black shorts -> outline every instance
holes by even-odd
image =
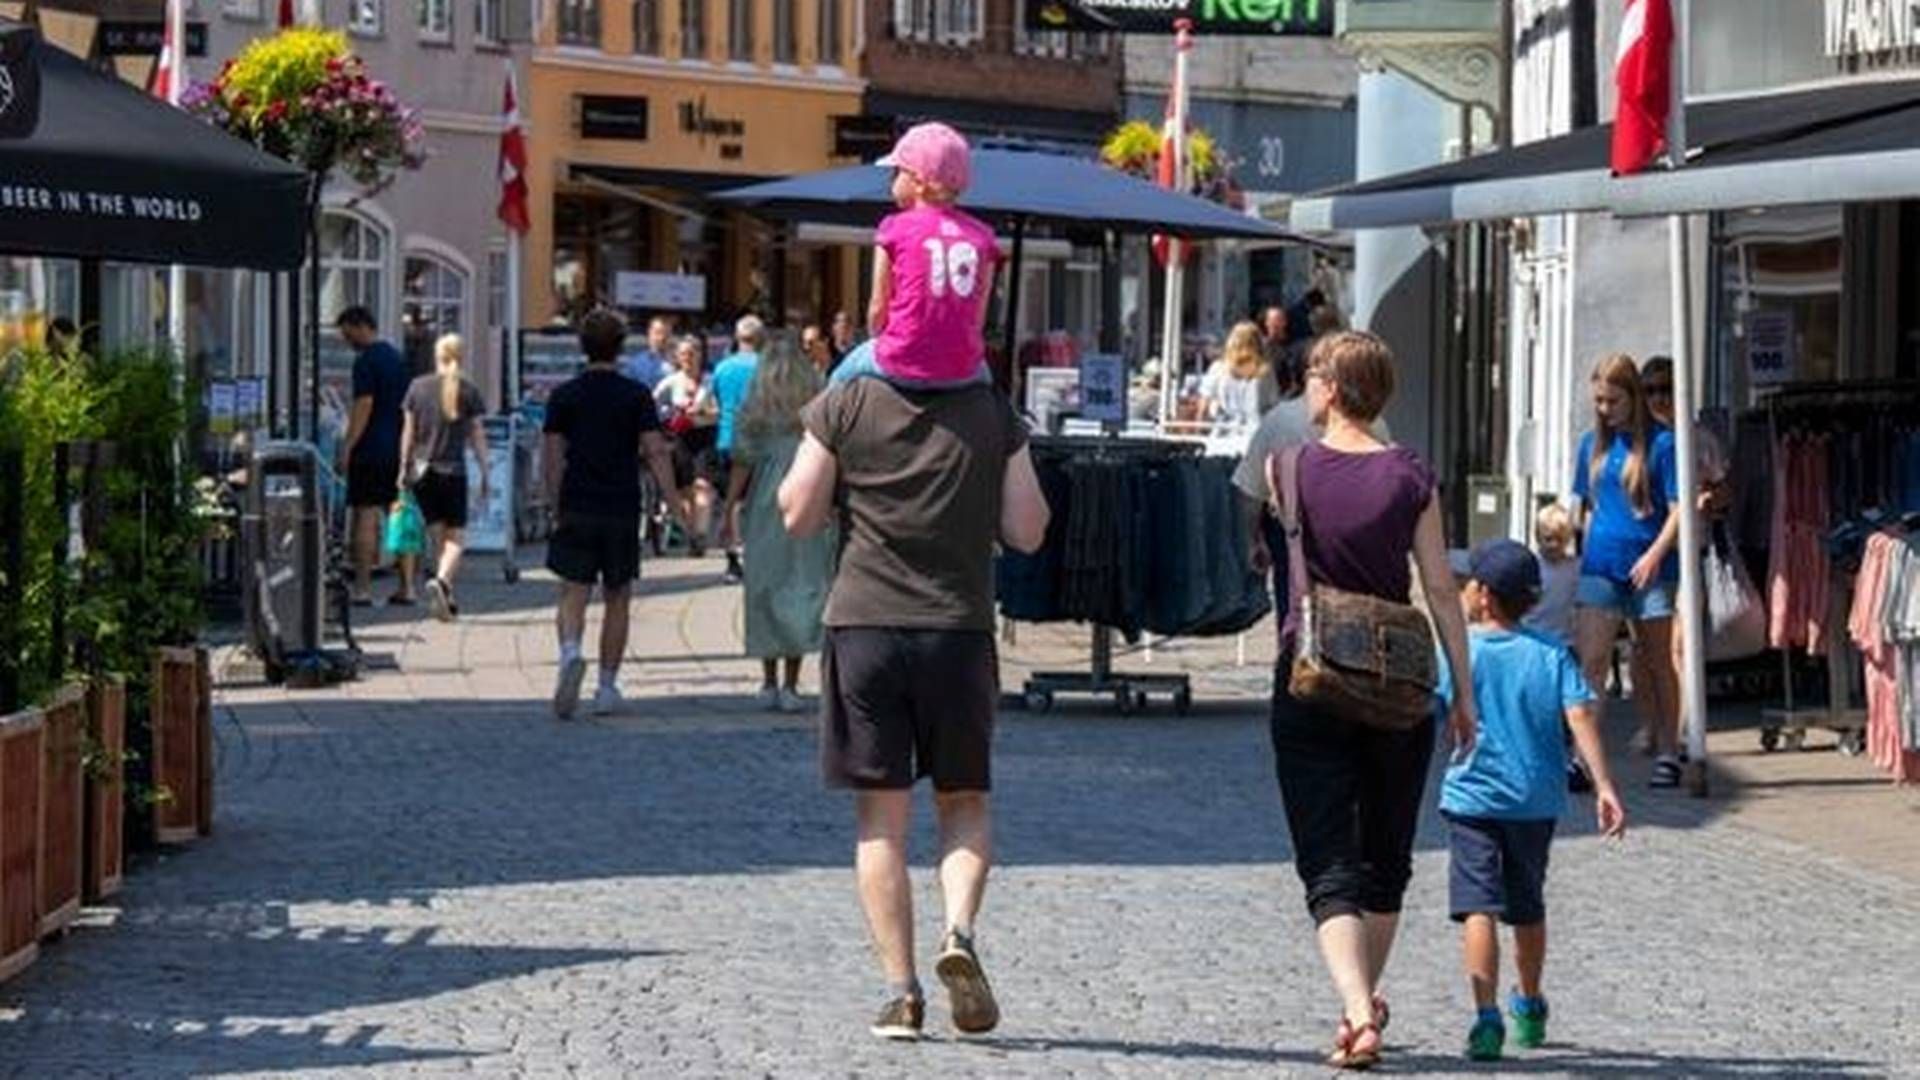
[[[829,787],[861,789],[907,789],[920,777],[931,777],[937,791],[986,791],[990,789],[990,747],[999,694],[997,655],[992,634],[986,631],[828,628],[823,651],[821,757],[823,779]]]
[[[1458,922],[1476,914],[1493,914],[1509,925],[1528,926],[1545,920],[1544,885],[1556,822],[1552,820],[1496,820],[1447,814],[1450,836],[1449,898],[1452,918]]]
[[[468,481],[464,472],[452,473],[434,471],[430,469],[415,482],[412,489],[426,524],[464,530],[468,522]]]
[[[563,512],[548,544],[547,567],[565,582],[586,585],[598,583],[610,590],[628,586],[638,574],[640,558],[639,515],[589,515]]]
[[[398,497],[398,479],[399,465],[397,461],[363,460],[356,455],[350,459],[347,477],[348,505],[355,508],[377,507],[387,509]]]

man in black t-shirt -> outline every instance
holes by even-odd
[[[547,565],[561,580],[557,620],[561,667],[553,702],[557,718],[570,719],[578,703],[586,666],[581,650],[587,605],[596,582],[602,587],[604,618],[600,644],[600,679],[593,709],[598,716],[611,713],[621,705],[616,680],[628,637],[630,589],[639,567],[640,457],[643,453],[663,491],[675,490],[672,462],[652,394],[617,369],[627,331],[623,317],[598,309],[581,320],[580,341],[588,363],[584,372],[554,390],[547,403],[542,475],[548,504],[558,509],[557,526],[549,542]]]

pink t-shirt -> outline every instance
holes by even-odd
[[[875,342],[875,361],[884,373],[902,378],[935,381],[961,381],[976,373],[985,355],[980,329],[981,309],[988,302],[998,255],[993,232],[979,220],[956,208],[925,205],[885,217],[877,230],[876,242],[890,259],[890,297],[885,326]]]

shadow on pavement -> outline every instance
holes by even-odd
[[[1494,1064],[1469,1063],[1463,1056],[1388,1052],[1381,1072],[1444,1072],[1483,1071],[1505,1074],[1546,1074],[1582,1077],[1627,1077],[1682,1076],[1692,1078],[1744,1078],[1789,1076],[1807,1078],[1859,1080],[1887,1076],[1886,1066],[1869,1062],[1801,1057],[1746,1058],[1716,1055],[1644,1054],[1608,1049],[1574,1047],[1561,1043],[1550,1043],[1535,1056],[1509,1056]]]
[[[378,1025],[339,1026],[294,1022],[287,1031],[265,1026],[242,1030],[221,1030],[221,1026],[140,1028],[138,1019],[110,1015],[35,1022],[58,1031],[63,1050],[34,1055],[35,1076],[59,1075],[98,1076],[137,1065],[134,1072],[114,1074],[136,1075],[144,1080],[169,1080],[247,1072],[336,1069],[365,1070],[379,1066],[471,1060],[482,1055],[461,1051],[372,1045],[384,1029]],[[8,1040],[8,1026],[0,1023],[0,1067]],[[47,1045],[51,1040],[39,1039],[36,1047]]]

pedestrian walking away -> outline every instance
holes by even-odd
[[[628,638],[631,585],[639,570],[640,462],[643,457],[663,492],[675,489],[672,462],[652,394],[616,369],[626,332],[624,319],[613,311],[595,310],[582,319],[579,342],[587,360],[585,371],[553,390],[549,398],[544,433],[544,483],[549,505],[558,506],[558,523],[549,542],[547,564],[561,581],[558,611],[559,673],[552,704],[557,718],[569,719],[575,714],[586,669],[582,648],[587,608],[595,584],[601,586],[603,623],[599,646],[599,680],[593,708],[597,716],[612,713],[622,705],[617,678]]]
[[[875,375],[915,388],[936,389],[991,382],[983,333],[998,252],[991,228],[953,204],[971,182],[970,149],[963,136],[945,124],[926,123],[908,130],[879,165],[896,169],[891,193],[900,212],[883,219],[876,231],[873,289],[868,312],[873,339],[857,348],[831,374],[834,382]]]
[[[1503,1056],[1508,1030],[1498,1005],[1499,941],[1496,920],[1513,929],[1517,980],[1509,1004],[1516,1045],[1530,1050],[1545,1043],[1549,1007],[1542,987],[1548,934],[1544,887],[1552,836],[1567,801],[1567,729],[1592,780],[1597,821],[1602,834],[1617,839],[1625,829],[1625,814],[1607,766],[1595,697],[1566,643],[1521,624],[1544,590],[1536,556],[1515,541],[1498,539],[1477,547],[1463,566],[1462,610],[1470,623],[1470,665],[1479,726],[1473,747],[1446,771],[1440,805],[1450,831],[1449,901],[1452,918],[1462,926],[1465,967],[1476,1011],[1467,1039],[1467,1055],[1474,1060],[1493,1061]],[[1439,693],[1443,702],[1450,698],[1453,685],[1443,676]]]
[[[819,652],[822,640],[821,619],[834,566],[837,537],[831,528],[809,537],[792,537],[782,522],[776,496],[801,441],[800,410],[817,394],[823,382],[813,359],[802,352],[789,332],[778,332],[771,339],[737,423],[729,502],[743,503],[739,517],[744,558],[744,633],[746,654],[761,661],[763,678],[758,704],[765,709],[796,713],[806,709],[797,685],[804,657]]]
[[[459,614],[454,592],[469,512],[466,454],[470,449],[479,465],[479,501],[484,506],[490,497],[489,453],[484,426],[479,422],[486,409],[479,389],[463,375],[465,346],[458,334],[439,337],[434,349],[437,372],[414,380],[405,398],[400,448],[401,472],[397,483],[413,491],[429,533],[429,552],[436,552],[433,573],[425,586],[432,615],[441,621],[450,621]]]
[[[1672,431],[1657,424],[1647,406],[1639,373],[1631,357],[1613,354],[1598,365],[1590,381],[1595,426],[1581,437],[1574,464],[1573,493],[1582,500],[1584,535],[1580,581],[1576,597],[1576,645],[1589,683],[1598,690],[1605,687],[1621,622],[1631,623],[1636,650],[1644,650],[1642,662],[1651,721],[1648,741],[1656,757],[1650,784],[1663,788],[1677,787],[1682,777],[1679,756],[1679,680],[1670,639],[1676,607],[1678,522],[1675,450]]]
[[[832,522],[842,531],[842,559],[825,607],[820,744],[823,776],[828,786],[853,790],[857,836],[855,864],[860,897],[888,989],[887,1002],[870,1031],[886,1039],[914,1039],[922,1032],[925,998],[916,974],[913,910],[906,851],[914,782],[931,777],[942,848],[939,869],[946,923],[934,969],[949,994],[953,1026],[964,1035],[991,1031],[1001,1015],[975,945],[976,919],[991,863],[991,737],[998,696],[992,577],[995,542],[1029,553],[1041,547],[1049,515],[1026,444],[1025,427],[1002,398],[987,385],[940,391],[908,390],[876,377],[833,385],[803,410],[804,437],[777,496],[785,525],[794,536],[813,535]]]
[[[352,373],[352,404],[340,453],[340,463],[347,480],[347,500],[351,513],[352,556],[354,567],[353,604],[371,606],[371,578],[378,560],[383,517],[397,500],[403,403],[410,384],[407,365],[398,348],[378,336],[376,320],[366,307],[354,306],[340,312],[335,326],[356,353]],[[399,583],[389,603],[402,606],[413,604],[413,556],[395,558]]]
[[[1379,1062],[1389,1014],[1379,989],[1391,952],[1412,868],[1411,853],[1435,736],[1431,719],[1402,730],[1375,727],[1341,711],[1295,698],[1288,687],[1301,597],[1293,596],[1274,680],[1271,719],[1275,766],[1295,855],[1322,957],[1341,1000],[1342,1014],[1328,1063],[1340,1068],[1365,1069]],[[1473,743],[1475,715],[1464,622],[1448,560],[1433,472],[1413,451],[1386,445],[1369,430],[1394,392],[1394,360],[1386,343],[1370,333],[1342,332],[1318,339],[1308,359],[1306,385],[1309,416],[1326,434],[1297,451],[1297,514],[1307,581],[1401,605],[1410,601],[1412,555],[1446,660],[1461,687],[1448,712],[1448,726],[1457,749]]]
[[[736,352],[726,357],[717,365],[711,378],[712,390],[718,416],[716,446],[720,481],[724,484],[730,473],[738,413],[751,387],[765,340],[765,325],[757,316],[747,315],[737,321],[735,330]],[[738,582],[742,575],[738,548],[728,544],[726,577],[729,582]],[[737,524],[733,519],[738,509],[738,504],[728,503],[725,507],[723,528],[737,536]]]

